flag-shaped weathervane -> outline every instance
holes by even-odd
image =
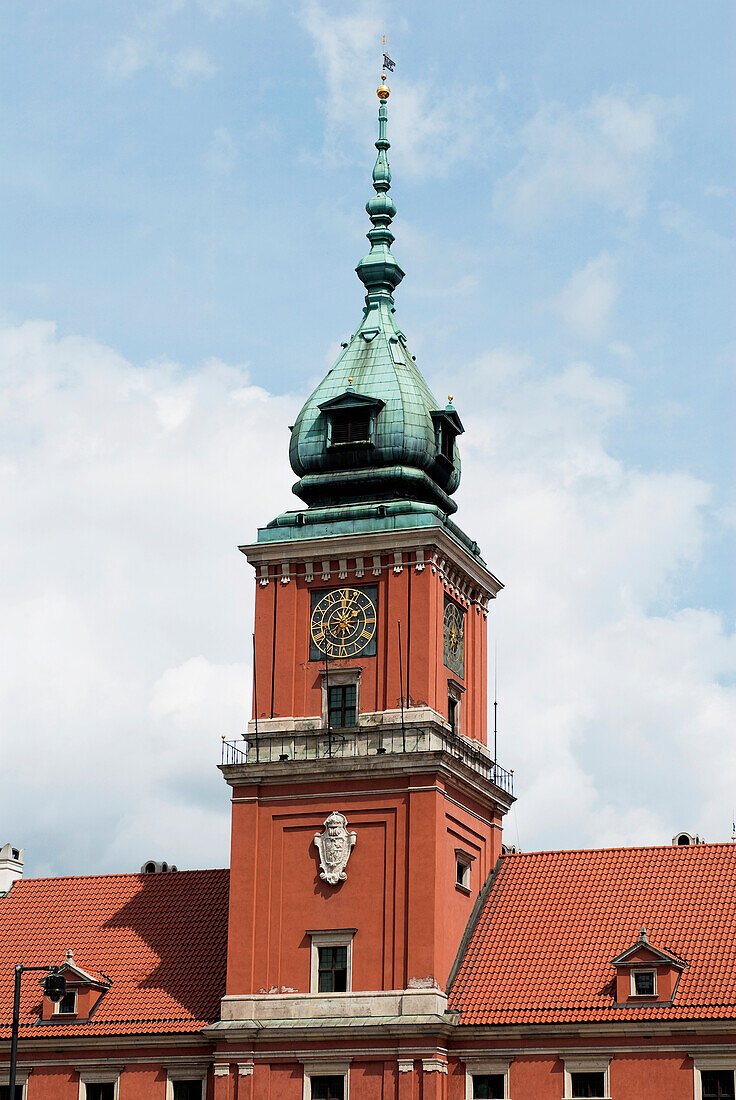
[[[385,52],[383,55],[383,64],[384,68],[391,72],[393,72],[395,68],[395,63]]]

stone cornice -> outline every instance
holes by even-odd
[[[308,584],[321,581],[338,583],[350,573],[358,577],[379,575],[387,569],[399,574],[405,567],[420,572],[428,567],[437,572],[460,601],[475,604],[484,609],[503,587],[502,583],[479,561],[440,526],[348,535],[339,535],[293,541],[248,544],[238,547],[256,571],[258,582],[263,586],[276,581],[286,585],[298,575]]]

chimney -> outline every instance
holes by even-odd
[[[23,874],[23,867],[24,849],[17,849],[7,842],[0,850],[0,897],[8,893],[14,881],[21,878]]]

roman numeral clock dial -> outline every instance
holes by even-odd
[[[444,663],[447,668],[464,678],[464,637],[465,617],[463,611],[449,597],[445,596],[444,607],[443,637]]]
[[[348,658],[360,654],[371,656],[376,653],[377,591],[374,585],[360,588],[343,587],[326,592],[313,592],[310,625],[310,659],[317,660],[325,658]]]

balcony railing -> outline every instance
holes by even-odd
[[[393,727],[358,727],[354,729],[320,729],[303,732],[270,733],[239,740],[222,740],[221,765],[236,765],[296,762],[367,757],[436,751],[446,752],[513,796],[513,771],[507,771],[491,758],[485,747],[456,733],[438,726],[429,728],[407,725],[404,729]]]

